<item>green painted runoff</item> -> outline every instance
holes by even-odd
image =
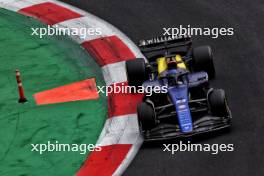
[[[46,36],[41,39],[37,36],[31,36],[32,31],[31,28],[42,27],[46,26],[35,20],[0,8],[0,118],[0,175],[3,176],[48,176],[52,175],[61,176],[74,175],[79,169],[88,154],[83,155],[78,152],[44,152],[41,156],[39,153],[31,151],[32,147],[31,144],[46,144],[48,141],[69,144],[95,144],[102,129],[107,115],[107,98],[102,94],[98,100],[80,101],[57,104],[37,106],[34,101],[33,94],[42,91],[89,78],[96,78],[97,85],[104,85],[103,79],[100,68],[88,54],[70,39],[64,36]],[[22,104],[18,104],[18,94],[15,73],[16,68],[20,69],[24,88],[28,103]]]

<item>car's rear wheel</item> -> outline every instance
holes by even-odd
[[[154,126],[155,128],[156,121],[155,117],[155,113],[154,109],[151,104],[145,102],[141,102],[143,103],[140,103],[137,107],[138,118],[143,130],[149,130],[153,128]]]
[[[143,58],[137,58],[137,59],[126,61],[126,68],[128,80],[129,85],[132,86],[141,86],[143,82],[147,79],[146,66],[145,62]]]
[[[193,49],[193,55],[194,67],[195,71],[204,71],[208,73],[209,79],[213,79],[215,76],[215,69],[213,61],[213,55],[212,50],[210,46],[201,46]]]
[[[215,89],[210,92],[208,97],[210,105],[210,108],[212,115],[219,116],[226,116],[228,115],[227,102],[225,94],[225,91],[221,89]]]

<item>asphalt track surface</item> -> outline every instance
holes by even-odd
[[[176,27],[181,24],[185,26],[189,24],[194,27],[233,27],[235,30],[235,35],[230,37],[220,37],[216,40],[209,37],[194,37],[194,44],[199,45],[210,44],[214,50],[215,62],[217,73],[217,77],[212,84],[215,87],[220,87],[226,90],[233,115],[233,122],[231,130],[211,135],[205,135],[192,139],[192,143],[224,144],[233,143],[235,147],[235,152],[222,152],[217,155],[213,155],[206,152],[178,152],[173,155],[168,152],[163,152],[162,143],[144,144],[136,157],[125,173],[124,176],[146,175],[144,176],[171,175],[191,176],[195,175],[212,176],[236,176],[234,175],[247,176],[249,175],[256,176],[264,175],[264,73],[264,34],[263,36],[264,26],[263,20],[264,12],[264,1],[260,0],[251,1],[245,0],[196,0],[192,1],[180,0],[169,0],[165,1],[151,0],[144,1],[136,0],[116,0],[112,1],[102,0],[63,0],[69,3],[94,14],[106,20],[114,25],[126,34],[135,42],[142,38],[150,38],[162,34],[162,27]],[[166,143],[175,143],[178,141],[170,141]]]

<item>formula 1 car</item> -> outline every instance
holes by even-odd
[[[213,60],[212,48],[208,46],[203,46],[192,48],[192,39],[188,36],[180,37],[160,37],[149,40],[142,40],[139,46],[146,59],[140,58],[127,61],[126,66],[129,86],[158,87],[166,87],[166,93],[154,93],[150,96],[144,96],[143,101],[137,106],[137,110],[140,128],[145,140],[157,140],[191,136],[193,135],[222,129],[230,126],[231,112],[228,105],[224,90],[211,88],[209,85],[209,79],[215,78],[215,70]]]

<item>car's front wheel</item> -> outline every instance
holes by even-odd
[[[137,59],[126,61],[126,68],[128,80],[129,85],[132,86],[141,86],[143,82],[147,79],[146,65],[144,59],[142,58],[137,58]]]

